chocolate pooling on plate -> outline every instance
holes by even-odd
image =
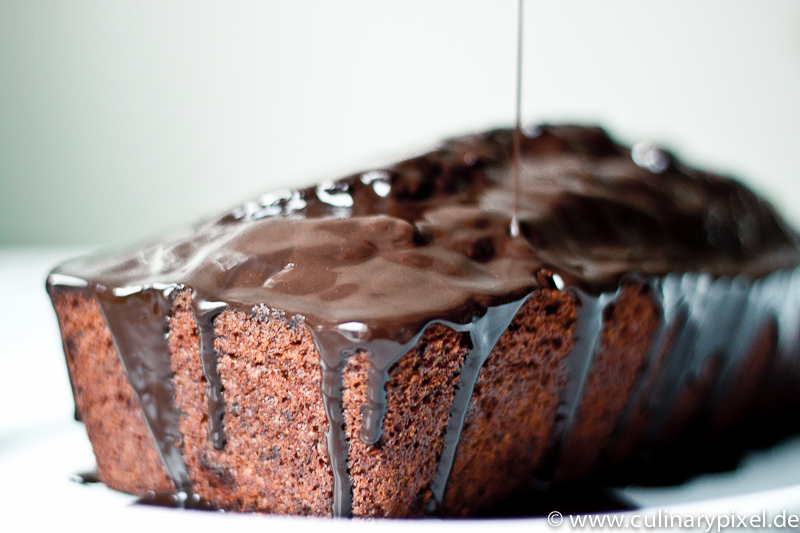
[[[207,388],[210,442],[219,450],[225,447],[225,408],[214,343],[214,320],[225,308],[307,324],[318,349],[323,380],[322,394],[329,422],[328,451],[334,476],[333,514],[349,516],[351,487],[347,467],[348,443],[343,430],[342,373],[348,356],[360,350],[368,354],[371,367],[360,439],[372,445],[381,439],[389,369],[412,348],[430,324],[443,324],[468,336],[470,345],[444,437],[444,447],[433,483],[431,513],[441,503],[475,380],[495,344],[530,294],[542,288],[572,291],[580,301],[575,346],[568,360],[569,377],[559,413],[559,428],[550,449],[555,454],[569,434],[593,356],[598,349],[605,309],[615,301],[622,282],[633,278],[647,286],[662,313],[649,358],[665,349],[666,331],[678,333],[671,349],[678,354],[664,371],[675,378],[656,390],[668,407],[682,379],[698,374],[713,355],[726,354],[721,383],[760,329],[773,322],[778,331],[779,357],[793,357],[797,343],[800,253],[796,236],[776,215],[771,207],[739,183],[689,169],[663,150],[642,143],[630,150],[617,144],[601,129],[572,126],[540,126],[521,135],[520,143],[519,236],[509,232],[513,207],[512,130],[498,130],[448,141],[430,153],[310,188],[273,192],[167,238],[128,250],[78,259],[57,267],[48,280],[48,287],[74,286],[95,294],[180,501],[196,500],[180,450],[179,411],[175,404],[167,338],[169,316],[176,293],[189,289],[200,338],[200,355]],[[704,333],[724,330],[737,332],[725,338]]]

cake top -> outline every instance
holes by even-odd
[[[642,143],[630,150],[617,144],[602,129],[571,126],[544,126],[523,134],[521,156],[520,236],[511,238],[509,231],[513,202],[511,130],[501,130],[450,140],[425,155],[305,189],[276,191],[166,239],[117,253],[80,258],[56,268],[49,283],[87,285],[118,298],[149,288],[187,287],[209,308],[229,305],[252,313],[278,309],[289,316],[302,315],[313,328],[335,327],[355,335],[405,342],[435,318],[464,324],[493,306],[516,300],[544,285],[573,286],[594,294],[615,288],[624,275],[660,276],[672,272],[707,272],[715,276],[747,276],[753,278],[800,263],[797,237],[767,204],[739,183],[684,167],[663,150]]]

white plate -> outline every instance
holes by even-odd
[[[44,280],[50,268],[64,258],[76,254],[76,250],[52,249],[0,249],[0,335],[6,348],[0,355],[0,375],[4,376],[0,396],[0,517],[3,531],[45,527],[49,530],[79,528],[90,531],[112,526],[114,531],[178,528],[199,532],[231,528],[235,531],[316,530],[323,527],[330,532],[368,530],[372,533],[432,528],[438,531],[468,531],[477,529],[530,530],[553,530],[545,518],[462,520],[385,520],[375,521],[331,520],[186,511],[138,505],[135,498],[108,489],[100,484],[83,485],[70,480],[75,474],[92,470],[94,459],[82,425],[72,420],[72,402],[56,322],[44,290]],[[800,516],[800,436],[769,449],[749,453],[735,471],[701,476],[683,485],[663,488],[628,487],[613,494],[640,509],[616,514],[628,522],[635,516],[646,515],[654,521],[658,516],[716,514],[743,516],[765,512],[770,518],[784,511]],[[569,517],[565,517],[560,529],[571,529]]]

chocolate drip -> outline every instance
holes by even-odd
[[[440,508],[454,459],[470,400],[479,372],[501,335],[507,328],[526,300],[522,299],[488,309],[485,315],[467,326],[443,322],[446,325],[460,332],[469,332],[471,345],[459,377],[459,382],[444,435],[444,443],[439,465],[430,487],[433,497],[427,513],[437,513]]]
[[[168,343],[168,320],[172,307],[174,286],[167,285],[133,291],[111,290],[98,286],[95,290],[102,310],[117,348],[122,363],[131,385],[137,396],[145,418],[152,433],[169,476],[182,500],[186,500],[193,495],[193,487],[181,454],[182,438],[179,425],[180,415],[175,403]]]
[[[681,391],[689,384],[696,383],[712,362],[712,358],[725,362],[725,367],[721,372],[722,376],[739,366],[743,357],[752,346],[756,336],[772,315],[764,313],[750,296],[758,292],[751,282],[741,279],[722,278],[714,280],[707,274],[696,275],[688,274],[681,277],[680,282],[662,283],[662,301],[680,302],[679,306],[685,310],[686,319],[682,324],[672,347],[658,346],[660,350],[671,349],[667,360],[671,363],[661,370],[660,385],[651,401],[654,415],[645,440],[653,440],[660,435]],[[716,383],[724,383],[724,377],[718,377]],[[726,332],[737,332],[733,336]]]
[[[575,341],[572,351],[567,360],[567,381],[562,393],[556,416],[554,428],[545,452],[544,466],[539,469],[538,477],[548,479],[554,474],[562,448],[567,441],[583,397],[584,388],[600,345],[604,313],[607,306],[619,297],[619,290],[595,296],[574,288],[569,288],[576,296],[578,304],[577,320],[574,333]]]
[[[206,383],[206,395],[208,403],[209,423],[209,438],[214,448],[218,450],[224,449],[226,440],[223,421],[225,410],[222,385],[217,366],[219,355],[214,345],[214,320],[224,308],[226,304],[193,299],[193,311],[199,334],[199,350],[203,373]]]
[[[575,342],[573,350],[568,360],[568,373],[569,377],[563,394],[558,415],[563,420],[556,432],[556,439],[563,442],[567,437],[583,397],[583,390],[595,357],[600,346],[600,334],[602,329],[604,311],[607,305],[618,297],[618,293],[604,293],[596,297],[592,296],[581,291],[576,291],[579,304],[578,313],[578,319],[575,331]]]
[[[687,275],[682,277],[679,284],[664,285],[678,292],[675,299],[680,299],[686,311],[686,319],[671,350],[667,359],[671,363],[662,370],[660,378],[662,386],[653,403],[654,413],[648,440],[655,438],[664,426],[662,425],[669,415],[670,410],[687,378],[695,373],[694,369],[707,355],[695,351],[695,346],[707,319],[703,314],[711,279],[706,275]]]
[[[328,451],[334,478],[332,513],[336,517],[351,516],[352,484],[347,467],[349,446],[345,432],[342,393],[343,381],[342,377],[349,356],[357,351],[370,353],[372,363],[369,369],[367,397],[367,405],[363,415],[360,436],[366,443],[375,444],[382,436],[382,424],[386,411],[386,400],[384,387],[388,378],[389,368],[412,348],[422,334],[423,330],[410,340],[404,343],[383,339],[370,339],[368,329],[361,323],[345,323],[336,327],[312,326],[311,331],[319,353],[322,372],[322,395],[329,426],[327,434]]]
[[[367,399],[367,403],[362,412],[362,427],[359,436],[361,440],[367,444],[374,445],[379,441],[383,434],[383,422],[387,409],[387,403],[385,387],[389,378],[388,369],[381,369],[371,364],[368,370]]]
[[[777,319],[780,345],[776,356],[791,359],[798,346],[786,340],[797,336],[798,323],[788,324],[785,318],[798,314],[795,307],[800,290],[793,282],[800,274],[800,269],[787,272],[778,272],[756,281],[740,277],[714,279],[708,274],[671,274],[651,282],[654,299],[662,310],[662,320],[654,335],[646,360],[649,367],[621,418],[619,426],[625,428],[637,406],[644,405],[651,417],[644,436],[644,445],[651,444],[661,436],[681,392],[687,387],[700,381],[705,370],[720,365],[704,411],[710,411],[730,389],[733,376],[742,365],[744,357],[753,346],[757,335]],[[666,363],[659,366],[655,363],[659,357]]]
[[[224,393],[217,368],[219,355],[214,346],[214,318],[227,307],[249,313],[265,310],[297,318],[309,327],[320,356],[323,401],[329,424],[327,443],[334,480],[333,514],[349,515],[352,485],[347,469],[348,444],[343,427],[342,374],[351,353],[368,352],[370,365],[360,438],[369,445],[379,442],[387,407],[385,387],[391,367],[411,349],[428,326],[437,322],[469,335],[472,346],[465,361],[444,437],[442,456],[431,487],[435,507],[441,503],[476,378],[496,342],[530,293],[547,286],[575,292],[580,302],[575,348],[567,360],[568,378],[554,447],[570,432],[602,333],[604,308],[616,298],[621,281],[632,275],[650,287],[664,315],[646,360],[652,362],[664,350],[669,331],[678,331],[666,368],[633,396],[654,405],[653,435],[683,384],[695,378],[711,357],[727,354],[719,387],[725,387],[758,330],[771,319],[778,324],[779,357],[797,359],[800,289],[798,240],[767,204],[738,183],[688,169],[666,152],[639,144],[632,154],[597,128],[543,126],[519,136],[519,194],[515,200],[512,165],[513,133],[505,129],[452,140],[428,154],[311,188],[270,193],[167,239],[122,252],[79,259],[60,266],[49,277],[50,287],[70,286],[96,295],[176,491],[193,496],[180,451],[179,412],[174,402],[166,328],[175,290],[192,290],[209,414],[209,439],[216,449],[224,448]],[[517,214],[520,236],[509,235],[512,211]],[[737,332],[720,344],[714,336],[727,329]]]
[[[333,517],[346,517],[351,515],[352,495],[352,485],[347,466],[347,460],[349,448],[344,428],[345,423],[343,414],[342,399],[342,374],[345,362],[338,358],[333,358],[338,362],[334,367],[330,366],[324,352],[320,351],[321,357],[322,379],[322,393],[326,414],[329,424],[327,435],[328,452],[334,480],[332,510]]]
[[[445,434],[441,460],[431,488],[437,508],[442,500],[470,397],[479,371],[500,336],[506,329],[524,302],[525,298],[487,309],[482,317],[474,317],[467,323],[459,323],[443,320],[432,320],[413,337],[404,343],[383,339],[367,339],[368,331],[359,324],[345,324],[333,329],[312,327],[312,334],[321,356],[323,375],[323,396],[330,425],[328,436],[329,453],[334,475],[334,494],[333,511],[335,516],[349,516],[351,503],[350,480],[347,470],[349,448],[344,431],[344,419],[342,409],[342,374],[349,355],[361,350],[370,354],[371,365],[368,372],[367,404],[362,415],[360,437],[365,443],[374,444],[381,439],[383,420],[387,411],[385,388],[391,367],[414,347],[430,325],[440,324],[469,335],[471,347],[463,365],[456,394]]]

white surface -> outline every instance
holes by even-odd
[[[461,531],[486,530],[523,531],[552,530],[543,519],[426,521],[383,520],[379,521],[348,521],[241,515],[157,508],[133,505],[135,498],[106,489],[103,485],[80,485],[69,480],[71,475],[93,469],[93,455],[81,424],[72,420],[73,406],[56,321],[43,287],[46,274],[56,263],[75,254],[77,250],[59,249],[0,249],[0,334],[5,348],[0,354],[0,460],[0,531],[32,530],[46,527],[53,531],[69,530],[98,531],[112,526],[113,531],[183,530],[198,531],[315,531],[388,533],[401,530]],[[751,454],[735,472],[698,477],[686,485],[661,489],[626,488],[620,495],[645,508],[641,513],[657,513],[659,509],[675,513],[757,513],[765,509],[769,514],[783,510],[800,514],[800,437],[772,449]],[[570,529],[565,523],[560,529]]]
[[[126,0],[0,0],[0,243],[97,243],[128,242],[190,221],[270,190],[359,169],[374,157],[397,155],[449,135],[512,123],[514,107],[515,4],[514,0],[294,1]],[[692,163],[738,174],[781,206],[795,223],[800,222],[800,3],[796,0],[526,0],[523,110],[525,120],[601,122],[624,141],[658,140]]]

